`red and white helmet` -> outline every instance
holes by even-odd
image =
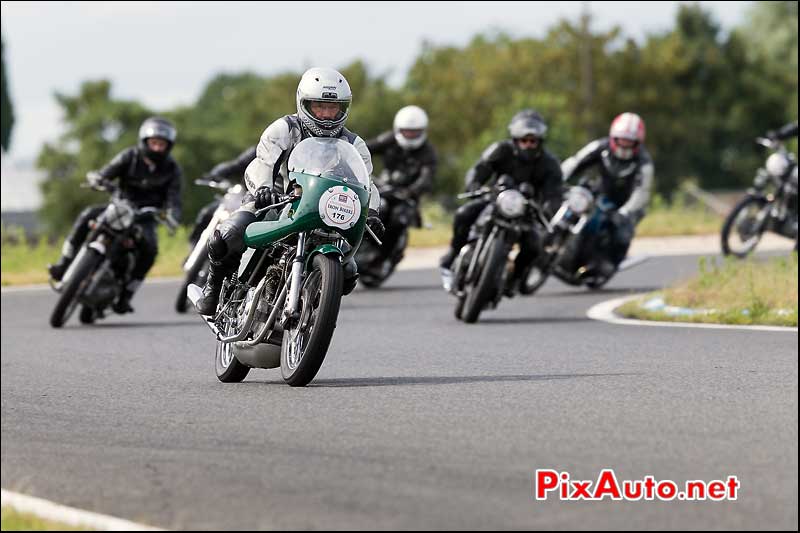
[[[626,112],[617,116],[612,122],[609,133],[609,143],[612,154],[618,159],[627,160],[634,157],[645,140],[645,124],[641,117],[634,113]],[[632,147],[622,147],[616,140],[623,139],[636,142]]]

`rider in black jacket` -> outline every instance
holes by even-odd
[[[637,225],[643,218],[649,201],[654,177],[653,160],[644,146],[645,132],[645,122],[635,113],[623,113],[615,118],[610,127],[609,137],[595,140],[584,147],[575,155],[565,160],[562,166],[565,181],[581,175],[580,184],[603,196],[616,206],[610,217],[612,228],[607,252],[609,258],[600,258],[600,270],[610,276],[625,258]],[[599,175],[599,183],[582,173],[594,168]]]
[[[108,180],[119,179],[119,194],[138,208],[151,206],[166,209],[169,217],[176,221],[181,217],[181,168],[169,154],[176,138],[176,130],[172,123],[162,118],[152,117],[144,121],[139,130],[139,142],[137,146],[125,149],[112,159],[110,163],[97,172],[90,172],[87,176],[90,183],[96,185]],[[142,222],[142,237],[138,244],[136,263],[129,282],[112,308],[118,313],[131,312],[130,300],[154,262],[158,251],[156,222]],[[48,268],[52,280],[60,281],[89,232],[89,222],[99,216],[105,208],[106,204],[87,207],[77,218],[70,233],[64,243],[60,259]]]
[[[509,126],[510,138],[493,144],[486,149],[477,163],[468,172],[466,178],[466,190],[476,190],[491,179],[506,175],[511,177],[518,187],[527,182],[533,189],[535,199],[551,216],[561,204],[563,195],[562,174],[558,159],[543,147],[547,126],[541,114],[533,110],[522,110],[511,119]],[[458,252],[467,242],[471,227],[488,203],[485,199],[479,198],[462,205],[455,214],[452,240],[449,251],[440,259],[444,289],[449,289],[452,276],[450,268]],[[539,249],[539,238],[534,230],[520,240],[520,251],[515,261],[514,275],[506,288],[506,293],[511,295],[518,284],[525,276]]]
[[[234,159],[222,162],[213,167],[211,171],[204,175],[202,179],[208,181],[220,181],[226,179],[235,183],[241,182],[247,166],[256,158],[256,146],[254,145],[243,152]],[[193,247],[213,217],[214,213],[219,205],[219,200],[215,199],[200,210],[195,220],[194,226],[189,238],[190,243]]]
[[[418,205],[421,195],[431,189],[437,166],[437,158],[434,148],[427,139],[428,117],[424,110],[417,106],[406,106],[398,111],[394,119],[393,130],[385,132],[366,144],[372,156],[379,155],[383,157],[384,169],[377,181],[382,201],[380,216],[386,228],[383,244],[384,250],[391,251],[404,228],[398,221],[401,217],[397,210],[405,208],[405,204],[399,201],[399,197],[406,197]],[[419,214],[416,210],[410,218],[418,221]]]

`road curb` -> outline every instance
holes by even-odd
[[[623,318],[614,313],[615,309],[630,301],[647,295],[649,293],[639,293],[628,296],[604,301],[594,305],[587,311],[587,317],[591,319],[619,325],[661,327],[669,327],[707,329],[719,329],[753,331],[786,332],[798,333],[798,328],[774,326],[757,326],[676,322],[653,321]]]
[[[76,527],[87,527],[93,529],[105,531],[164,531],[164,530],[122,519],[62,505],[46,500],[2,489],[0,500],[3,507],[9,506],[19,512],[32,514],[40,518]]]

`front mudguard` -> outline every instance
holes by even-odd
[[[306,256],[305,265],[306,270],[310,269],[311,267],[314,256],[321,254],[328,256],[334,256],[338,257],[340,263],[341,263],[346,254],[336,245],[328,243],[316,247]]]

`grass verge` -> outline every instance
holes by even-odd
[[[60,254],[61,239],[55,244],[43,238],[33,245],[26,244],[19,231],[2,227],[2,273],[0,283],[5,286],[47,283],[48,277],[45,266],[57,260]],[[705,234],[718,232],[722,222],[718,216],[697,205],[691,205],[679,200],[668,206],[656,198],[648,215],[637,228],[637,236],[661,236]],[[443,246],[449,244],[452,234],[452,224],[453,214],[445,210],[440,203],[428,202],[423,204],[423,221],[427,227],[410,229],[409,246],[417,248]],[[166,277],[183,275],[181,267],[188,250],[187,240],[188,228],[182,227],[171,237],[162,225],[159,229],[159,255],[148,277]]]
[[[627,303],[616,310],[617,314],[629,318],[653,320],[743,325],[770,325],[796,327],[798,323],[798,254],[794,253],[790,256],[763,260],[749,259],[744,261],[729,259],[719,262],[702,258],[700,262],[698,275],[667,289]],[[642,308],[642,303],[657,295],[662,296],[667,305],[698,310],[707,310],[710,312],[675,316],[660,310],[650,310]]]
[[[41,519],[33,515],[25,513],[21,513],[10,507],[2,507],[2,527],[2,531],[91,531],[90,529],[84,528],[78,528],[51,521]]]

